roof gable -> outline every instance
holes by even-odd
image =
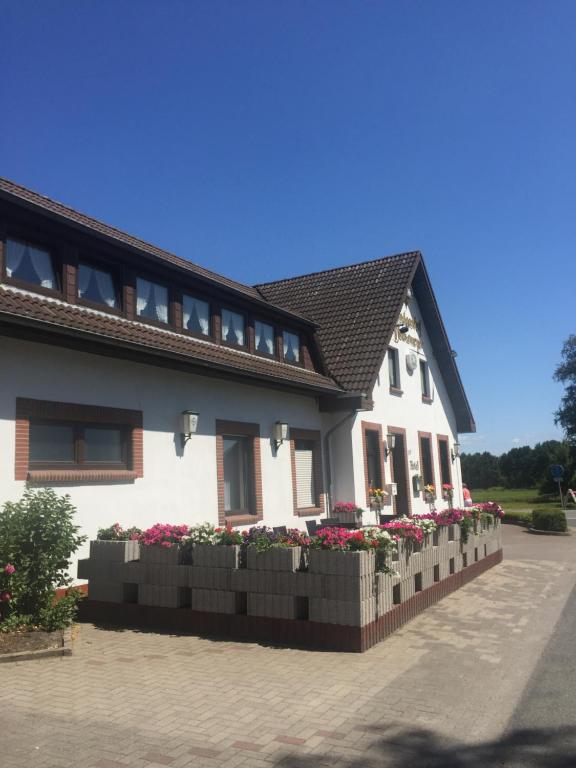
[[[474,421],[454,359],[445,329],[420,252],[410,252],[389,257],[256,286],[265,299],[295,312],[300,312],[315,321],[318,326],[316,333],[328,372],[346,391],[363,393],[370,396],[408,291],[412,287],[439,364],[446,387],[456,415],[459,432],[475,431]]]

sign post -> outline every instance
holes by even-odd
[[[563,510],[565,509],[565,500],[563,496],[561,484],[563,479],[564,474],[564,470],[563,466],[559,465],[550,465],[550,472],[553,480],[558,483],[558,488],[560,496],[561,505]]]

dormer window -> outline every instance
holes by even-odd
[[[137,306],[136,310],[137,316],[163,323],[168,323],[168,289],[164,286],[138,277],[136,282]]]
[[[194,333],[208,336],[210,333],[210,308],[208,302],[193,297],[188,295],[183,295],[183,328]]]
[[[274,355],[274,327],[266,323],[256,320],[255,323],[255,351],[263,354]]]
[[[241,346],[245,346],[245,323],[243,315],[227,309],[222,309],[221,315],[222,323],[222,341],[232,344]]]
[[[109,272],[94,268],[85,264],[79,264],[78,273],[78,297],[83,300],[106,306],[110,308],[118,308],[118,301],[113,279]]]
[[[57,284],[51,257],[49,251],[25,241],[6,239],[6,275],[10,278],[48,289],[57,289]]]
[[[300,339],[299,335],[288,331],[283,331],[283,357],[286,362],[295,363],[300,363]]]

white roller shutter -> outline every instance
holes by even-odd
[[[316,507],[316,493],[314,479],[314,441],[296,440],[295,445],[296,496],[298,508]]]

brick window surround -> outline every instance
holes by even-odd
[[[438,456],[438,461],[441,484],[447,483],[452,485],[451,459],[450,461],[449,437],[446,435],[437,434]],[[442,444],[445,444],[446,458],[447,477],[443,477],[442,466]]]
[[[424,477],[424,455],[422,449],[422,438],[428,439],[431,477],[428,481],[436,488],[434,461],[434,456],[432,435],[430,432],[418,431],[418,438],[421,474],[423,486],[427,484],[427,478]],[[422,486],[421,492],[422,498],[425,499],[426,492]]]
[[[363,421],[361,423],[365,483],[366,505],[370,505],[368,460],[367,441],[366,432],[377,432],[380,457],[380,468],[382,487],[384,488],[386,482],[384,456],[384,450],[383,433],[382,424]],[[389,496],[384,496],[384,504],[390,504],[391,500]]]
[[[143,443],[142,412],[133,410],[21,398],[16,398],[16,436],[15,479],[34,482],[85,483],[111,481],[115,482],[130,481],[143,477]],[[131,430],[131,453],[129,469],[68,468],[39,470],[30,470],[29,465],[29,443],[30,421],[36,419],[73,422],[87,424],[96,424],[117,425],[127,427]]]
[[[323,475],[322,450],[321,433],[317,430],[313,430],[290,427],[290,443],[292,478],[293,504],[294,514],[299,517],[318,516],[324,512],[326,504],[326,498]],[[301,440],[313,441],[314,445],[313,452],[313,463],[314,481],[317,505],[312,507],[307,507],[299,508],[297,504],[296,469],[296,461],[295,442]]]
[[[216,442],[218,509],[218,519],[220,526],[229,523],[236,525],[248,525],[257,523],[263,519],[263,505],[261,459],[260,438],[260,425],[255,423],[221,420],[216,420]],[[225,508],[224,481],[224,451],[223,440],[224,436],[245,436],[253,438],[253,450],[254,486],[253,490],[254,506],[253,514],[235,514],[226,513]]]

